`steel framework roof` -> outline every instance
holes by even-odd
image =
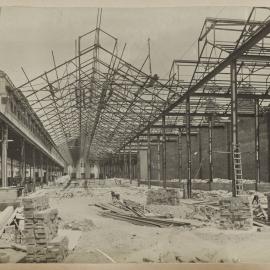
[[[120,50],[117,39],[100,28],[101,12],[99,12],[96,28],[78,38],[78,54],[60,65],[56,65],[53,54],[54,65],[52,69],[27,82],[19,87],[22,91],[56,144],[63,149],[69,149],[75,160],[80,156],[90,159],[104,159],[108,154],[117,152],[140,135],[145,135],[145,131],[155,124],[160,125],[161,116],[166,115],[166,125],[184,126],[186,109],[185,104],[186,98],[190,96],[192,122],[194,126],[201,126],[209,115],[226,116],[230,115],[230,74],[229,65],[235,60],[237,64],[239,104],[239,114],[254,116],[254,100],[259,99],[261,113],[268,105],[270,84],[269,80],[270,68],[270,52],[269,35],[270,31],[269,8],[253,8],[247,20],[240,20],[207,18],[198,39],[198,60],[174,60],[169,78],[165,80],[159,79],[157,75],[152,76],[146,69],[145,64],[149,59],[149,55],[141,67],[136,67],[124,60],[125,45]],[[166,132],[175,131],[173,127]],[[154,127],[150,132],[156,132]]]

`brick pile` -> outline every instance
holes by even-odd
[[[147,194],[147,203],[148,205],[152,204],[161,205],[179,205],[180,199],[180,194],[178,190],[174,189],[159,189],[155,190],[149,190]]]
[[[67,256],[68,252],[68,240],[66,236],[58,236],[51,241],[50,242],[47,247],[47,254],[46,256],[47,262],[61,262]]]
[[[47,257],[52,257],[52,251],[48,248],[53,240],[57,238],[58,228],[58,210],[49,207],[49,200],[48,195],[44,194],[40,194],[34,195],[33,195],[23,199],[24,213],[25,218],[24,235],[24,241],[27,248],[27,254],[26,258],[27,262],[47,262]],[[58,251],[55,251],[56,255],[55,256],[56,258],[58,254]],[[66,247],[66,244],[63,246]]]
[[[219,201],[220,205],[220,227],[223,229],[236,229],[247,230],[252,228],[253,224],[253,217],[251,204],[250,200],[248,196],[240,196],[238,197],[224,198]]]

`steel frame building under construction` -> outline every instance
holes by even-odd
[[[208,178],[210,187],[213,180],[213,131],[226,125],[230,128],[227,137],[225,156],[228,160],[228,169],[231,176],[233,196],[241,194],[243,187],[243,176],[241,158],[242,149],[239,140],[239,117],[253,118],[254,124],[252,128],[254,135],[249,139],[255,143],[251,159],[255,161],[255,190],[261,182],[260,171],[260,119],[269,112],[269,65],[270,61],[268,40],[270,30],[269,7],[254,7],[247,20],[210,18],[206,19],[198,39],[198,58],[189,60],[174,60],[168,78],[161,78],[156,74],[152,74],[151,65],[150,42],[148,56],[139,68],[125,61],[125,46],[119,47],[118,39],[101,28],[102,9],[98,11],[96,27],[91,31],[78,37],[75,44],[75,56],[60,64],[56,62],[52,51],[52,68],[33,79],[24,72],[27,81],[16,88],[5,74],[1,72],[1,90],[2,164],[1,171],[3,187],[10,185],[17,179],[22,186],[27,183],[27,179],[35,186],[37,182],[48,182],[51,178],[64,173],[73,173],[74,177],[90,178],[93,164],[97,165],[100,177],[117,177],[137,179],[138,184],[145,183],[150,187],[158,179],[165,189],[169,183],[166,167],[170,153],[165,149],[169,141],[177,141],[177,177],[180,185],[183,178],[183,169],[187,171],[187,196],[192,197],[192,136],[200,134],[202,129],[208,129],[207,163],[209,168]],[[157,148],[156,159],[156,180],[151,173],[153,146]],[[146,177],[142,177],[140,167],[147,161]],[[85,167],[83,173],[76,173],[81,167]],[[147,151],[147,157],[140,155],[142,151]],[[228,38],[223,40],[224,33],[229,33]],[[73,166],[73,172],[68,171],[68,166]],[[185,150],[185,160],[182,154]]]

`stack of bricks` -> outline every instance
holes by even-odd
[[[253,216],[252,211],[251,202],[248,196],[241,196],[237,197],[234,197],[221,199],[220,202],[220,227],[223,229],[234,229],[247,230],[252,228],[253,224]]]
[[[48,249],[52,240],[57,237],[58,229],[58,213],[57,209],[49,208],[49,197],[45,194],[38,194],[27,197],[23,199],[25,221],[24,234],[24,241],[27,248],[27,254],[26,258],[27,262],[47,262],[47,253],[52,253]]]
[[[61,262],[67,256],[68,252],[68,240],[66,236],[59,236],[50,241],[50,242],[47,247],[47,254],[46,256],[47,262]]]
[[[149,190],[147,194],[147,204],[166,205],[179,205],[180,199],[180,194],[178,190],[174,189],[160,189],[156,190]]]

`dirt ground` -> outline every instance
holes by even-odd
[[[111,202],[111,198],[110,191],[112,190],[120,194],[121,198],[133,200],[143,204],[146,202],[146,197],[147,187],[124,186],[112,185],[109,184],[101,187],[97,185],[90,187],[87,192],[83,187],[70,188],[60,192],[60,188],[52,188],[48,189],[50,196],[50,206],[58,209],[62,225],[74,222],[82,222],[87,218],[90,225],[83,231],[76,247],[65,260],[66,263],[112,263],[100,251],[104,252],[116,262],[122,263],[143,262],[162,262],[166,263],[185,262],[215,262],[270,263],[269,248],[270,250],[270,229],[263,228],[260,232],[256,227],[248,231],[226,231],[219,229],[217,223],[200,221],[200,227],[174,227],[162,228],[136,225],[123,221],[101,216],[98,213],[102,210],[93,205],[98,202]],[[188,200],[182,200],[179,206],[149,206],[151,211],[159,213],[171,212],[177,218],[186,219],[194,209],[192,205],[188,203]]]

